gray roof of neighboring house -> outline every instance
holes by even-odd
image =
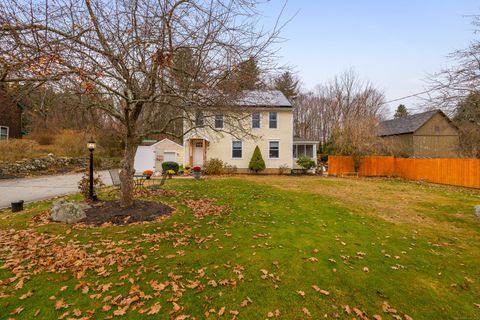
[[[241,106],[256,107],[264,107],[287,108],[292,108],[292,104],[290,102],[281,91],[277,90],[252,90],[250,91],[244,91],[239,98],[236,104]]]
[[[397,135],[402,134],[412,133],[419,129],[422,126],[436,114],[439,113],[445,116],[441,110],[434,110],[425,112],[411,115],[395,119],[380,122],[378,129],[378,135],[381,136]]]
[[[296,142],[300,142],[315,143],[319,143],[319,141],[311,139],[309,139],[297,136],[294,136],[293,139],[294,144]]]

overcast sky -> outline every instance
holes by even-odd
[[[297,14],[283,30],[282,36],[288,40],[280,45],[281,63],[293,66],[302,82],[305,89],[309,89],[352,67],[363,78],[371,81],[385,92],[387,101],[423,91],[425,87],[425,78],[427,74],[436,72],[448,64],[447,55],[453,51],[467,46],[474,36],[471,21],[468,15],[480,13],[480,1],[473,0],[288,0],[283,21]],[[284,0],[273,0],[260,8],[269,24],[277,16],[284,4]],[[408,99],[402,102],[412,109],[417,105],[418,99]],[[394,109],[400,102],[391,103],[390,109]]]

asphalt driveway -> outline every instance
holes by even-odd
[[[0,180],[0,208],[10,207],[11,202],[20,200],[24,200],[26,202],[32,202],[74,193],[78,192],[78,182],[81,180],[82,174],[63,174],[65,175],[45,176],[30,178]],[[112,183],[108,170],[99,172],[101,179],[105,185],[111,185]]]

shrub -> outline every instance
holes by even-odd
[[[256,146],[256,147],[253,154],[249,164],[249,169],[257,173],[261,171],[265,170],[265,163],[261,154],[260,150],[258,146]]]
[[[173,170],[171,169],[170,169],[166,171],[166,174],[170,176],[174,175],[175,174],[177,173]]]
[[[46,130],[38,130],[29,135],[29,137],[37,142],[41,145],[49,145],[53,144],[55,139],[55,135],[53,132]]]
[[[190,164],[186,164],[188,165],[185,165],[185,169],[188,170],[192,167]]]
[[[89,199],[89,185],[90,179],[88,170],[86,171],[85,171],[83,176],[81,180],[78,183],[78,188],[85,199]],[[93,181],[94,185],[94,189],[104,186],[104,185],[98,174],[99,173],[94,173],[94,179]]]
[[[282,164],[284,165],[279,166],[278,171],[279,175],[287,174],[290,169],[290,167],[286,164]]]
[[[204,168],[204,173],[207,175],[219,175],[223,173],[224,171],[224,165],[225,165],[223,161],[217,158],[212,158],[205,163]]]
[[[237,171],[237,167],[234,165],[225,164],[223,168],[223,172],[226,174],[235,174]]]
[[[88,139],[87,135],[83,132],[80,132],[75,130],[67,129],[68,130],[63,130],[55,136],[54,143],[56,148],[61,155],[73,157],[79,157],[88,155],[88,151],[86,147],[86,143]]]
[[[310,157],[306,156],[302,156],[297,159],[296,163],[304,169],[307,170],[309,170],[315,167],[315,161]]]
[[[35,149],[39,145],[36,141],[24,139],[10,139],[0,141],[0,161],[9,162],[20,160],[26,158],[32,158],[43,155]]]
[[[162,170],[163,172],[167,172],[167,170],[173,170],[176,174],[179,170],[179,164],[176,162],[171,161],[167,161],[162,163]]]

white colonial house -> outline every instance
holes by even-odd
[[[248,91],[234,104],[242,110],[232,116],[227,109],[222,111],[197,111],[194,123],[184,122],[184,129],[195,128],[187,133],[183,140],[183,147],[167,139],[158,142],[148,147],[150,151],[144,151],[145,147],[138,148],[135,164],[136,171],[143,171],[147,167],[139,165],[147,162],[150,170],[161,171],[161,162],[174,160],[184,165],[203,166],[208,159],[217,158],[232,166],[236,167],[238,173],[247,173],[250,160],[256,146],[258,146],[266,165],[265,173],[277,173],[280,167],[299,168],[296,162],[297,158],[302,155],[307,155],[316,161],[316,156],[318,141],[311,141],[295,137],[293,133],[293,110],[292,105],[280,91]],[[232,118],[240,118],[241,126],[232,129]],[[145,157],[153,159],[144,161]]]

